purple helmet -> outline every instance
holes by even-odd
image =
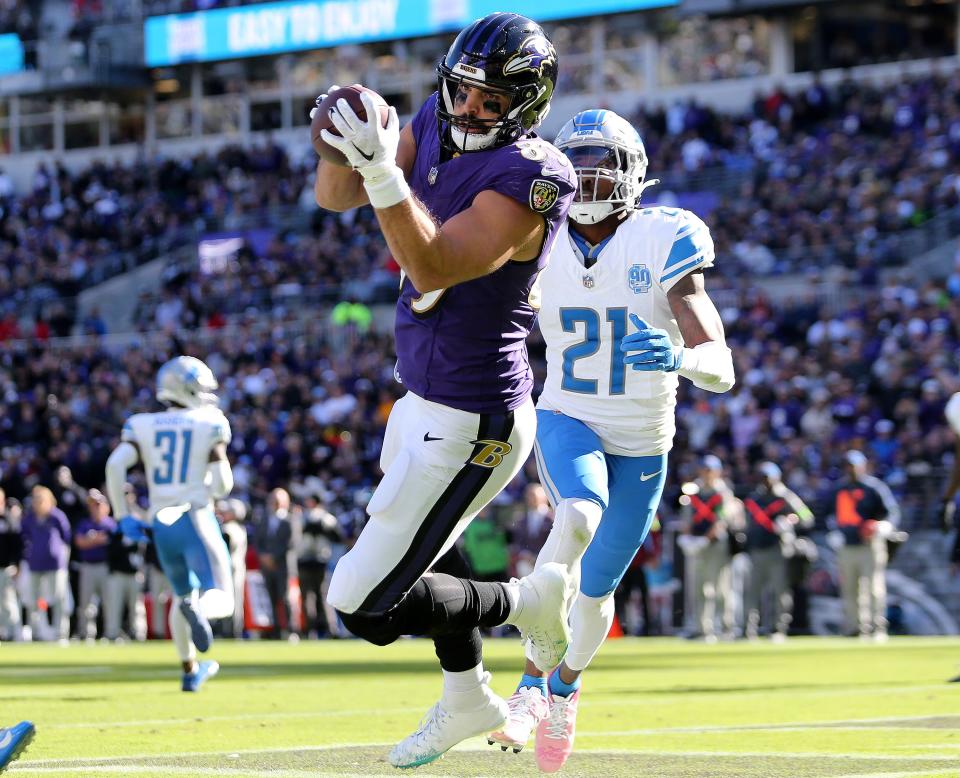
[[[479,151],[509,144],[542,122],[549,110],[549,103],[555,88],[558,70],[556,51],[540,26],[528,18],[516,14],[497,12],[475,21],[460,33],[438,66],[438,97],[436,110],[441,143],[453,152]],[[505,95],[510,99],[507,108],[497,119],[454,120],[454,101],[461,84]]]

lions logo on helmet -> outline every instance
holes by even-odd
[[[631,124],[611,110],[591,109],[579,113],[564,125],[553,144],[570,159],[578,177],[578,191],[569,211],[569,218],[580,224],[595,224],[615,214],[632,211],[637,207],[642,193],[648,187],[660,182],[656,179],[645,181],[648,160],[642,140]]]
[[[161,403],[178,405],[187,408],[194,408],[206,406],[216,406],[218,402],[217,392],[219,385],[211,369],[201,360],[188,356],[178,356],[164,364],[158,371],[156,397]]]

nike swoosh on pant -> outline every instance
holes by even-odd
[[[643,473],[640,476],[640,481],[646,481],[660,474],[661,471],[657,471],[649,474]]]

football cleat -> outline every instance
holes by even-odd
[[[192,640],[198,651],[204,653],[208,651],[213,641],[213,636],[211,626],[192,599],[185,597],[179,601],[179,609],[191,628]]]
[[[34,737],[36,732],[34,724],[29,721],[23,721],[9,728],[0,728],[0,772],[4,771],[6,767],[19,757],[26,749]]]
[[[556,563],[547,563],[518,581],[520,589],[520,611],[513,622],[530,645],[532,662],[543,672],[550,672],[560,663],[568,647],[570,636],[568,617],[576,592],[571,578],[563,565]]]
[[[538,766],[541,771],[551,773],[560,770],[572,753],[574,742],[577,710],[580,694],[580,688],[567,697],[550,694],[549,712],[539,723],[536,736],[535,751]]]
[[[504,752],[511,748],[515,754],[520,752],[539,723],[548,713],[548,703],[542,692],[535,687],[520,687],[507,701],[510,715],[506,725],[500,730],[491,733],[488,738],[489,745],[498,744]]]
[[[197,670],[192,673],[184,673],[182,677],[182,691],[187,692],[197,692],[203,685],[208,680],[213,677],[219,672],[220,666],[216,661],[206,660],[197,664]]]
[[[483,689],[486,699],[480,706],[465,711],[452,710],[441,701],[437,703],[426,713],[417,730],[394,747],[388,757],[390,764],[401,769],[418,767],[442,757],[446,751],[466,739],[502,727],[507,720],[510,712],[506,701],[494,694],[484,682]]]

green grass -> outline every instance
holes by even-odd
[[[93,646],[3,645],[0,649],[0,725],[31,718],[39,729],[34,745],[8,770],[11,778],[43,775],[230,776],[363,776],[399,774],[384,761],[391,744],[408,734],[440,693],[440,675],[430,642],[409,640],[381,649],[356,641],[290,644],[219,642],[210,653],[224,668],[198,695],[180,693],[178,665],[171,644]],[[585,676],[575,752],[562,773],[571,776],[783,778],[903,776],[960,776],[960,685],[944,682],[960,671],[960,640],[906,638],[879,645],[836,639],[795,639],[782,646],[763,642],[709,646],[668,639],[610,641]],[[537,776],[531,747],[519,755],[505,754],[478,737],[415,773],[433,776]],[[494,674],[494,690],[508,696],[518,677],[521,655],[516,640],[487,641],[486,665]]]

